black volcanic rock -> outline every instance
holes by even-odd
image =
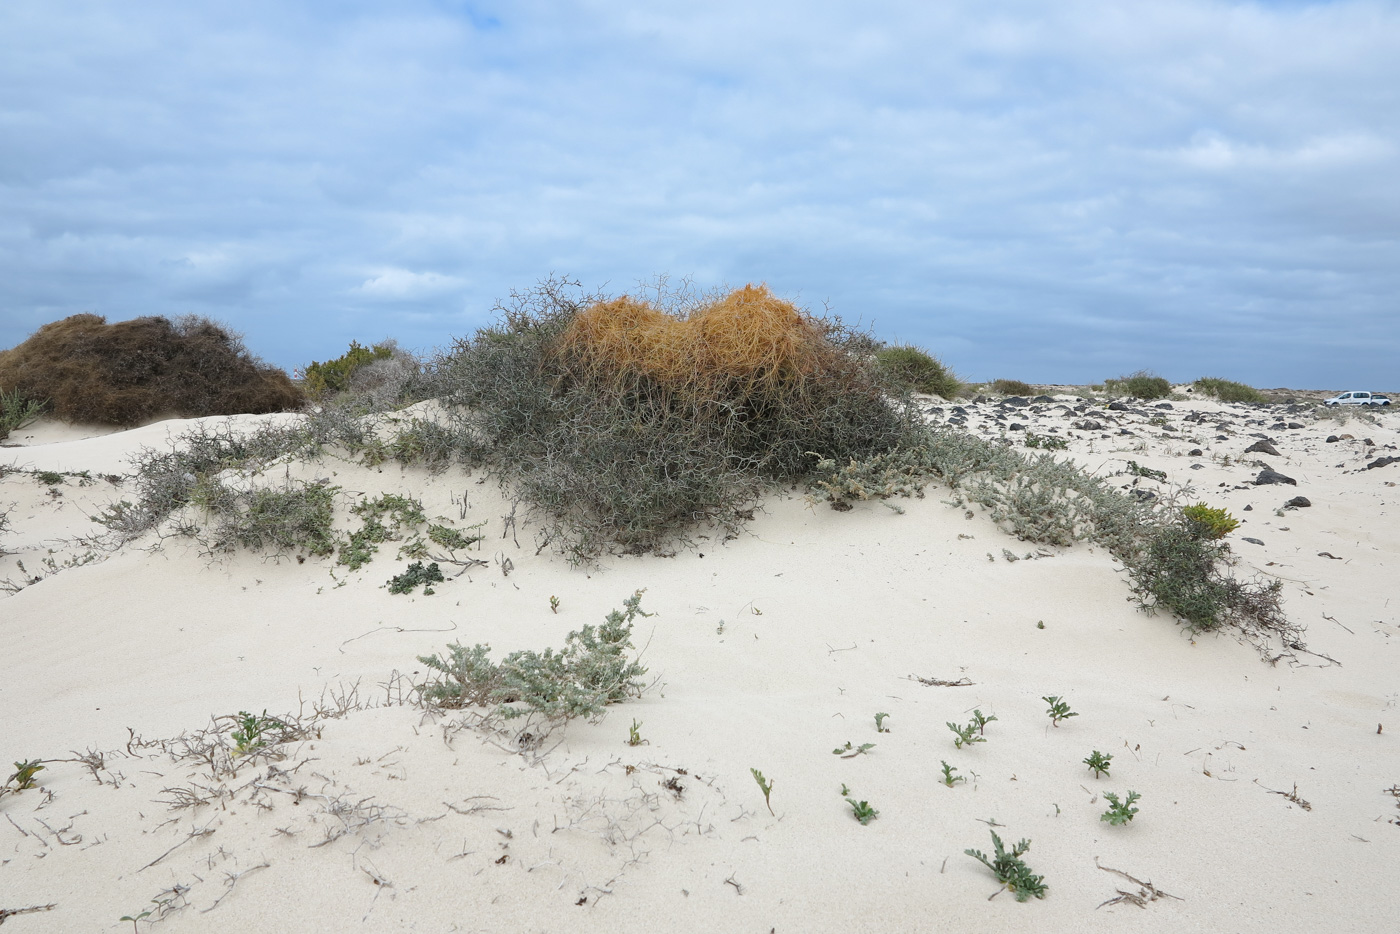
[[[1253,482],[1256,485],[1286,484],[1291,485],[1296,485],[1296,481],[1292,478],[1275,471],[1271,468],[1265,467]]]

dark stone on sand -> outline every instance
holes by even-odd
[[[1159,409],[1168,410],[1173,410],[1174,406],[1168,402],[1162,402],[1155,405],[1155,408]]]
[[[1103,425],[1099,422],[1092,419],[1081,419],[1073,423],[1074,428],[1084,431],[1102,431]]]
[[[1296,485],[1296,481],[1292,478],[1275,471],[1271,468],[1265,467],[1253,482],[1256,485],[1286,484],[1291,485]]]
[[[1268,440],[1260,440],[1245,449],[1245,453],[1261,453],[1273,456],[1281,456],[1276,448]]]
[[[1285,503],[1285,508],[1306,508],[1312,505],[1308,498],[1301,496],[1296,496]]]
[[[1400,457],[1388,456],[1378,458],[1365,466],[1368,470],[1387,466],[1396,463],[1400,463]]]
[[[1242,541],[1248,542],[1256,545],[1263,546],[1264,542],[1256,538],[1248,537],[1242,537]]]
[[[1297,422],[1287,422],[1287,428],[1291,430],[1299,430],[1304,428],[1306,426],[1304,424]]]
[[[1248,504],[1243,507],[1242,511],[1252,511],[1253,509],[1252,504]]]
[[[1325,439],[1325,443],[1336,443],[1341,439],[1336,435],[1330,435]]]
[[[1203,451],[1199,448],[1195,448],[1188,452],[1188,456],[1194,457],[1198,457],[1203,456]]]
[[[1129,406],[1124,403],[1117,401],[1109,402],[1107,409],[1115,411],[1128,411],[1130,410]]]

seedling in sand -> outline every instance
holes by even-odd
[[[1058,727],[1059,722],[1070,717],[1078,716],[1060,696],[1045,696],[1041,698],[1049,705],[1047,715],[1051,718],[1053,726]]]
[[[1018,902],[1023,902],[1032,896],[1043,900],[1047,890],[1043,877],[1032,873],[1030,869],[1020,858],[1029,848],[1032,842],[1023,838],[1008,854],[998,836],[993,830],[991,834],[994,845],[994,856],[990,860],[983,852],[973,849],[965,849],[965,854],[975,858],[989,868],[1004,887],[1012,892]]]
[[[1113,757],[1111,754],[1104,754],[1094,749],[1091,755],[1082,761],[1095,773],[1096,778],[1109,774],[1110,764]]]
[[[1125,799],[1120,801],[1117,794],[1105,791],[1104,796],[1112,806],[1099,818],[1115,826],[1121,825],[1131,821],[1139,809],[1131,806],[1140,798],[1139,793],[1129,790]]]
[[[975,721],[961,727],[951,722],[946,723],[947,727],[955,734],[955,748],[960,748],[965,744],[987,742],[981,734]]]
[[[555,596],[551,595],[549,599],[551,612],[557,614],[560,603],[559,599]]]
[[[16,770],[6,781],[6,787],[12,782],[16,784],[13,791],[17,792],[32,788],[36,786],[35,776],[37,772],[47,768],[37,759],[13,763]]]
[[[874,715],[877,732],[884,733],[890,732],[889,728],[883,726],[883,721],[889,717],[889,713],[879,712]]]
[[[880,813],[866,801],[857,801],[850,797],[848,791],[843,784],[843,796],[853,808],[853,815],[863,826],[868,824],[872,820]]]
[[[247,754],[266,745],[264,734],[270,730],[283,727],[283,723],[275,718],[268,717],[265,709],[262,715],[255,715],[241,710],[237,716],[238,728],[232,733],[231,737],[235,743],[235,756]]]
[[[776,816],[771,806],[770,796],[773,784],[770,780],[767,780],[759,770],[755,768],[750,768],[751,773],[763,794],[765,802],[772,815]]]
[[[867,752],[869,749],[874,748],[875,744],[871,743],[862,744],[858,747],[854,747],[850,741],[847,741],[844,746],[838,747],[832,750],[834,755],[839,755],[843,758],[853,758]]]
[[[947,787],[952,788],[956,782],[965,782],[966,778],[962,776],[956,776],[952,773],[959,771],[954,767],[950,766],[946,761],[941,760],[943,775],[943,782]]]
[[[628,745],[634,747],[648,743],[648,741],[641,738],[639,731],[642,724],[638,721],[634,719],[629,729],[629,737],[627,741]]]
[[[994,721],[998,719],[995,715],[989,716],[983,715],[980,709],[974,709],[972,716],[973,718],[973,724],[977,727],[979,736],[983,735],[987,723]]]

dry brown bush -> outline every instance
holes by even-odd
[[[300,407],[304,398],[285,372],[253,358],[236,335],[208,319],[189,316],[172,321],[163,317],[144,317],[108,325],[102,316],[81,313],[43,326],[21,345],[0,353],[0,390],[19,393],[27,399],[46,400],[50,413],[67,421],[130,426],[162,416],[192,417],[280,411]]]

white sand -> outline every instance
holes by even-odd
[[[188,539],[146,540],[109,556],[76,540],[102,531],[88,518],[124,491],[98,475],[125,473],[127,456],[187,426],[168,422],[102,437],[44,424],[0,452],[0,466],[92,473],[90,486],[69,476],[56,497],[29,472],[0,477],[0,506],[12,503],[0,579],[44,578],[0,600],[0,758],[47,760],[37,788],[0,798],[0,912],[53,904],[53,909],[8,917],[7,932],[126,931],[119,918],[167,904],[159,931],[1389,931],[1399,910],[1400,801],[1385,792],[1400,781],[1400,627],[1398,465],[1361,469],[1399,444],[1396,415],[1345,425],[1298,416],[1305,428],[1276,430],[1260,410],[1180,401],[1170,410],[1009,413],[1005,420],[1072,437],[1071,456],[1109,474],[1135,459],[1246,521],[1231,538],[1242,568],[1283,578],[1289,616],[1307,625],[1310,654],[1272,667],[1230,636],[1191,639],[1169,618],[1136,611],[1123,570],[1100,548],[1036,549],[945,503],[938,487],[897,514],[876,503],[846,513],[775,498],[736,541],[705,540],[674,558],[615,558],[588,572],[535,549],[528,525],[502,537],[505,500],[473,477],[327,461],[293,469],[294,477],[327,476],[348,494],[409,493],[456,526],[486,521],[485,566],[422,596],[391,596],[381,585],[404,567],[391,542],[361,571],[241,553],[211,559]],[[534,764],[397,698],[393,674],[423,678],[417,658],[454,642],[539,650],[602,616],[645,587],[636,639],[657,686],[596,724],[572,723],[556,749]],[[170,739],[241,711],[291,713],[354,683],[363,708],[321,724],[321,734],[214,778],[206,765],[130,741]],[[1030,838],[1026,861],[1050,886],[1047,898],[1019,905],[964,848],[990,849],[989,823],[1009,843]],[[1096,859],[1180,898],[1095,908],[1135,884],[1097,868]],[[1103,791],[1140,791],[1140,814],[1126,827],[1102,823]],[[955,750],[946,721],[966,722],[974,707],[995,715],[982,744]],[[1062,694],[1080,715],[1052,728],[1041,696]],[[1297,486],[1249,486],[1259,460],[1298,480]],[[863,827],[839,793],[842,784],[881,812]],[[1114,755],[1111,777],[1095,779],[1080,761],[1095,749]],[[967,427],[996,435],[995,406],[971,405]],[[1255,433],[1269,435],[1282,456],[1242,455]],[[748,770],[754,766],[774,781],[771,816]],[[970,780],[951,789],[940,783],[942,759]],[[876,747],[851,760],[831,754],[847,741]],[[969,687],[926,686],[910,677],[972,681]],[[1073,430],[1079,417],[1099,419],[1103,431]],[[1274,511],[1300,493],[1312,508]],[[634,718],[647,745],[625,744]],[[70,760],[100,752],[98,771]],[[188,793],[211,803],[172,809]]]

